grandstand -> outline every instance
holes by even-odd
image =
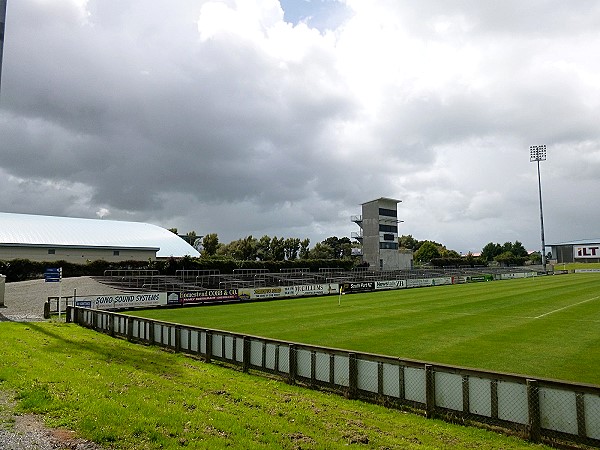
[[[235,269],[231,274],[222,274],[217,270],[178,270],[174,276],[161,275],[155,270],[106,270],[103,277],[96,278],[102,283],[128,291],[172,291],[176,292],[197,291],[204,291],[218,289],[234,289],[313,285],[331,283],[353,283],[398,280],[414,280],[452,277],[454,284],[495,279],[516,278],[521,274],[535,272],[534,268],[514,267],[477,267],[473,268],[429,268],[392,270],[375,272],[362,269],[346,270],[338,268],[324,268],[312,273],[309,269],[283,269],[279,272],[270,272],[265,269]]]

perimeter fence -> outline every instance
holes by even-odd
[[[67,321],[134,342],[160,346],[200,357],[208,362],[214,360],[238,366],[244,371],[255,371],[280,376],[288,382],[333,391],[351,398],[375,402],[391,407],[422,412],[428,417],[435,417],[466,424],[478,424],[510,431],[533,442],[579,444],[600,447],[600,386],[533,378],[517,375],[477,370],[296,343],[147,319],[107,311],[68,306]]]

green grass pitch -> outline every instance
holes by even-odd
[[[338,296],[333,296],[210,306],[137,311],[132,314],[150,318],[296,342],[388,355],[403,358],[540,377],[596,384],[600,384],[600,274],[571,274],[566,275],[444,286],[343,295],[338,306]]]

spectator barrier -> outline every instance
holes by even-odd
[[[216,360],[235,365],[246,371],[252,370],[280,376],[290,382],[335,391],[348,397],[381,403],[385,405],[422,411],[427,417],[440,417],[448,420],[504,428],[534,442],[545,441],[600,446],[600,386],[564,382],[436,364],[331,348],[327,348],[146,319],[102,310],[68,306],[67,321],[134,342],[160,346],[181,352],[202,357],[207,361]]]

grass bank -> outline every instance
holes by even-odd
[[[115,339],[71,324],[51,323],[0,323],[0,390],[16,393],[19,411],[42,414],[49,426],[72,429],[81,436],[113,449],[218,449],[223,448],[248,449],[339,449],[343,448],[412,449],[520,449],[547,448],[475,428],[462,427],[340,397],[287,385],[279,381],[242,373],[232,369],[202,362],[180,355]]]

